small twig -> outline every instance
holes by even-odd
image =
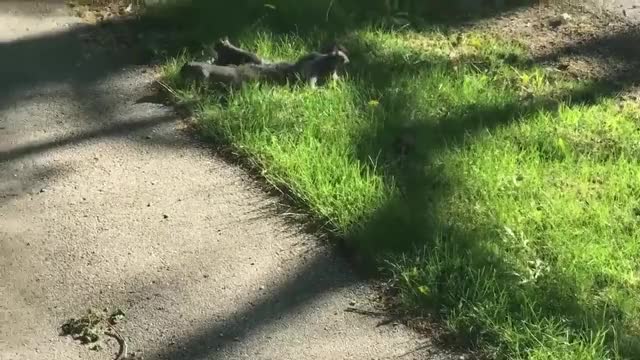
[[[429,348],[431,346],[428,344],[424,344],[426,345],[419,346],[400,355],[396,356],[396,358],[400,358],[410,355],[419,351],[425,349]]]
[[[123,360],[127,358],[128,347],[125,339],[113,326],[109,324],[108,326],[110,330],[111,331],[105,331],[105,334],[114,338],[118,341],[120,347],[119,352],[115,359],[116,360]]]
[[[329,20],[329,14],[331,10],[334,3],[334,0],[331,0],[327,9],[326,14],[325,21],[328,22]]]
[[[343,311],[348,312],[355,313],[360,315],[381,318],[385,318],[376,324],[376,327],[384,326],[397,321],[401,321],[403,317],[396,315],[383,312],[372,311],[359,309],[352,307],[348,307]]]
[[[178,95],[171,87],[162,81],[160,80],[156,80],[156,83],[161,86],[164,90],[177,97]]]
[[[355,313],[361,315],[377,317],[380,317],[388,315],[382,312],[372,311],[359,309],[354,307],[348,307],[343,311],[348,312]]]

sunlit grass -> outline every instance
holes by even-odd
[[[176,75],[186,56],[165,65],[163,77],[177,92],[179,101],[191,102],[202,132],[217,141],[224,141],[259,167],[268,182],[285,189],[330,231],[344,238],[383,269],[398,288],[402,306],[409,312],[439,316],[454,334],[495,357],[513,359],[598,359],[640,356],[636,339],[640,317],[638,284],[640,200],[640,138],[638,109],[630,104],[623,107],[611,99],[579,104],[577,94],[584,94],[589,84],[573,83],[529,64],[522,46],[483,34],[448,35],[437,30],[392,32],[369,27],[352,32],[345,40],[353,55],[349,75],[325,88],[248,86],[220,102],[217,96],[187,88]],[[243,35],[238,42],[270,59],[292,58],[312,48],[317,42],[291,35],[281,36],[266,31]],[[416,144],[405,157],[398,153],[395,144],[406,136]]]

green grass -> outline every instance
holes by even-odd
[[[163,77],[177,91],[178,100],[191,104],[202,132],[213,141],[226,143],[257,166],[270,184],[287,190],[309,213],[382,269],[382,275],[392,279],[402,308],[412,314],[440,318],[456,340],[478,347],[490,357],[509,359],[578,359],[639,358],[640,346],[637,339],[640,322],[639,286],[640,234],[640,113],[636,107],[599,96],[592,84],[574,82],[530,64],[521,45],[488,35],[469,33],[458,44],[455,37],[437,29],[393,31],[363,26],[350,32],[345,41],[353,54],[349,76],[325,88],[249,86],[233,94],[222,104],[216,95],[190,88],[181,82],[176,72],[187,57],[180,56],[165,64]],[[320,29],[314,38],[252,29],[231,40],[273,59],[294,57],[312,48],[323,35]],[[416,146],[404,157],[393,146],[403,136],[415,140]]]

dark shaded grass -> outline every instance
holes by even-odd
[[[179,35],[164,44],[165,50],[174,56],[178,50],[186,47],[193,54],[202,51],[204,47],[223,35],[235,40],[243,34],[261,29],[267,29],[272,35],[296,35],[304,38],[308,44],[318,45],[350,32],[372,24],[388,26],[406,26],[407,22],[420,26],[437,23],[444,27],[455,27],[461,24],[510,12],[537,2],[529,0],[507,0],[503,1],[487,0],[472,1],[462,0],[447,1],[443,0],[399,0],[397,8],[391,0],[392,8],[387,7],[384,0],[318,0],[301,2],[286,0],[265,1],[261,0],[235,0],[231,6],[227,1],[210,0],[166,0],[159,5],[148,7],[141,23],[143,27],[154,27],[165,30],[170,27]]]

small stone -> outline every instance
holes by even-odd
[[[250,266],[251,264],[252,266],[255,265],[255,262],[251,262]]]
[[[566,24],[571,20],[571,16],[566,13],[561,14],[561,15],[554,17],[549,20],[549,25],[553,27],[557,27]]]
[[[264,286],[260,286],[259,289],[260,291],[261,289],[261,291],[265,289],[265,287]]]
[[[47,189],[46,188],[42,188],[40,191],[40,193],[43,193],[47,191]]]
[[[207,274],[203,274],[204,279],[205,278],[209,278],[209,275]]]
[[[355,306],[356,305],[356,301],[355,300],[351,300],[349,303],[350,306]]]
[[[83,15],[82,17],[89,23],[96,23],[97,21],[98,20],[96,15],[91,11],[86,11]]]
[[[163,214],[163,218],[166,219],[170,218],[169,217],[167,214]]]
[[[151,203],[149,203],[148,202],[147,207],[150,207],[151,205]]]
[[[240,342],[240,338],[238,337],[234,337],[234,341],[238,342],[239,340]]]
[[[146,134],[145,139],[152,139],[152,136],[151,135],[147,135]]]

